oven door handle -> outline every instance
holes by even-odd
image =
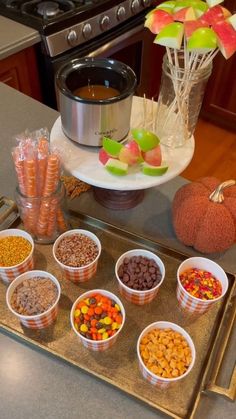
[[[103,45],[97,49],[85,56],[90,57],[97,57],[105,53],[109,50],[116,46],[125,41],[132,36],[143,30],[143,24],[142,24],[125,33]]]

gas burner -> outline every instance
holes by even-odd
[[[48,20],[53,19],[59,15],[63,14],[74,9],[75,7],[74,3],[72,1],[68,0],[42,1],[44,0],[32,0],[30,1],[26,1],[21,7],[21,9],[22,13],[34,16],[38,16],[45,20]]]
[[[59,4],[53,1],[47,1],[45,2],[40,2],[37,6],[37,10],[38,14],[44,17],[44,18],[53,17],[60,13]]]

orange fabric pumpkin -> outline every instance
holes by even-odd
[[[222,183],[217,179],[213,177],[206,177],[185,185],[180,188],[175,195],[173,202],[172,211],[173,224],[177,238],[187,246],[193,246],[198,252],[207,253],[222,252],[229,248],[236,240],[236,181],[230,180]]]

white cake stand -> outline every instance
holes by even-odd
[[[59,150],[65,169],[75,177],[95,187],[94,190],[95,198],[106,207],[119,209],[132,207],[142,200],[145,189],[160,185],[172,179],[180,174],[189,164],[193,156],[195,143],[193,137],[182,147],[172,149],[163,145],[161,146],[162,150],[163,162],[169,166],[168,170],[163,176],[149,176],[142,174],[138,166],[130,167],[127,175],[122,177],[113,175],[106,171],[98,158],[99,147],[83,146],[69,139],[63,132],[61,124],[61,117],[58,117],[52,128],[50,136],[50,143]],[[144,99],[139,97],[134,96],[131,117],[131,127],[141,127],[152,130],[152,121],[155,111],[154,107],[158,105],[150,100],[145,99],[145,110],[144,107]]]

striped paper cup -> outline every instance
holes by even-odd
[[[96,351],[102,352],[112,347],[115,343],[122,329],[125,322],[125,310],[123,305],[119,298],[114,294],[108,291],[101,289],[95,289],[86,292],[81,295],[77,299],[74,303],[71,310],[70,317],[71,326],[73,330],[80,340],[85,347],[91,350]],[[121,326],[114,335],[104,340],[94,340],[88,339],[79,333],[79,331],[75,328],[74,323],[74,313],[76,309],[77,304],[81,301],[95,294],[100,294],[109,298],[115,301],[120,307],[123,319]]]
[[[195,346],[191,338],[187,332],[183,328],[176,324],[171,322],[163,321],[159,321],[151,324],[146,327],[141,333],[138,339],[137,346],[137,352],[139,368],[145,380],[146,380],[151,384],[156,386],[161,389],[165,389],[172,384],[175,383],[184,378],[189,374],[193,367],[195,362],[196,356]],[[171,329],[181,334],[186,340],[191,350],[192,360],[188,368],[185,373],[177,377],[169,378],[165,378],[157,375],[150,371],[144,363],[141,356],[140,351],[140,344],[142,339],[153,329]],[[165,356],[165,353],[162,355]]]
[[[6,230],[0,231],[0,239],[11,236],[20,237],[22,237],[29,241],[32,247],[30,252],[24,261],[23,261],[18,264],[13,266],[5,267],[0,266],[0,277],[5,284],[8,285],[17,277],[21,274],[28,271],[33,269],[34,267],[34,261],[33,257],[34,247],[34,243],[33,239],[30,234],[23,230],[17,229],[8,229]]]
[[[47,327],[51,325],[56,319],[58,312],[58,305],[61,293],[61,289],[59,281],[51,274],[45,271],[38,270],[34,270],[25,273],[17,277],[10,285],[7,290],[6,299],[7,305],[9,309],[20,321],[25,327],[32,329],[42,329]],[[36,277],[41,277],[49,279],[56,285],[58,291],[58,295],[53,305],[46,311],[40,314],[36,315],[22,315],[15,311],[11,304],[11,298],[17,286],[25,280],[29,280]]]
[[[115,271],[116,277],[118,281],[118,285],[120,294],[128,301],[137,305],[143,305],[151,302],[156,296],[159,291],[160,287],[164,280],[165,274],[165,267],[161,259],[154,253],[150,251],[143,249],[135,249],[126,252],[120,256],[116,263],[115,267]],[[159,267],[162,276],[160,282],[154,287],[148,290],[135,290],[129,287],[123,283],[119,277],[118,272],[119,268],[124,261],[125,258],[130,258],[134,256],[141,256],[145,257],[149,259],[153,259]]]
[[[91,232],[87,230],[79,229],[74,229],[66,232],[60,235],[55,242],[53,246],[53,254],[54,258],[62,270],[65,278],[75,283],[80,283],[85,282],[92,278],[95,274],[97,270],[98,262],[101,252],[101,245],[100,241],[96,235]],[[86,236],[93,240],[96,244],[98,248],[98,254],[94,260],[90,263],[86,265],[79,267],[74,267],[68,266],[64,264],[60,261],[56,255],[57,248],[60,242],[64,237],[69,236],[75,235],[76,234],[81,234]],[[72,249],[68,249],[66,250],[72,252]]]
[[[198,315],[202,314],[209,310],[213,305],[223,298],[227,291],[228,287],[228,279],[226,274],[222,268],[218,264],[211,260],[203,257],[190,257],[181,263],[177,271],[177,298],[180,308],[187,313],[191,314]],[[195,268],[208,271],[217,279],[221,282],[222,289],[222,293],[219,297],[212,300],[203,300],[195,297],[190,294],[186,291],[181,283],[180,279],[180,275],[185,271],[191,268]]]

